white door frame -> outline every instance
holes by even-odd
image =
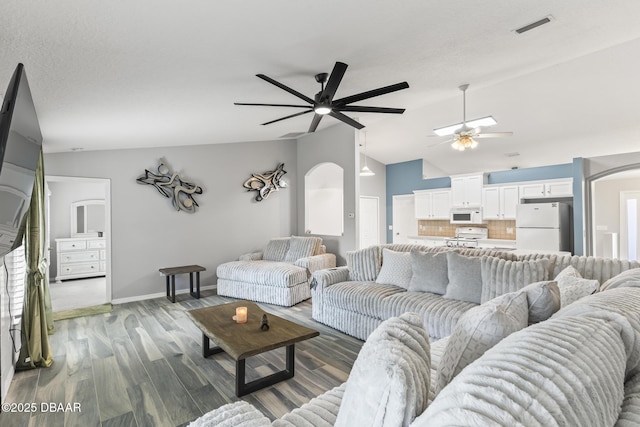
[[[630,255],[628,249],[628,237],[629,231],[627,227],[628,222],[627,211],[627,201],[633,198],[640,199],[640,190],[629,190],[625,191],[620,191],[620,224],[619,228],[620,234],[620,248],[619,252],[622,259],[630,259]],[[637,252],[634,258],[636,259],[640,258],[639,254]],[[638,235],[638,230],[636,230],[636,239],[640,239]],[[637,207],[640,212],[640,202]]]
[[[105,239],[106,263],[105,281],[106,285],[106,302],[110,303],[112,299],[111,247],[111,180],[104,178],[76,177],[45,175],[45,182],[82,183],[87,183],[104,184],[105,190],[105,226],[104,235]],[[46,233],[50,233],[49,228]],[[46,199],[48,205],[48,196]]]

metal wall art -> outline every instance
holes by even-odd
[[[140,184],[149,184],[156,188],[160,194],[167,198],[170,198],[174,207],[179,211],[181,210],[186,212],[193,213],[198,205],[194,198],[194,194],[202,194],[203,191],[201,187],[183,180],[177,173],[172,173],[167,165],[160,162],[157,168],[157,173],[152,172],[146,168],[144,174],[135,180]]]
[[[284,163],[280,163],[274,171],[268,171],[262,174],[253,173],[251,178],[245,181],[243,185],[249,191],[257,191],[258,193],[254,199],[259,202],[268,197],[271,193],[287,186],[286,182],[282,179],[286,172],[284,169]]]

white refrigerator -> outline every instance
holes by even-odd
[[[571,211],[570,207],[567,203],[557,202],[539,203],[520,204],[516,206],[516,248],[520,249],[544,251],[571,251],[572,247],[571,242]]]

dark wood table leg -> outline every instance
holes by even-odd
[[[295,357],[295,344],[292,344],[286,347],[286,366],[285,370],[277,372],[262,378],[246,383],[245,382],[245,359],[236,361],[236,395],[240,397],[253,392],[275,384],[284,380],[292,378],[294,375]]]
[[[200,274],[199,272],[195,272],[196,276],[196,290],[194,293],[194,287],[193,272],[191,272],[190,275],[190,295],[196,299],[200,299]]]
[[[166,295],[167,299],[173,303],[175,303],[175,275],[169,275],[167,276],[166,277]]]
[[[202,336],[203,353],[203,357],[206,358],[214,354],[215,354],[222,352],[224,350],[219,347],[215,347],[211,348],[210,345],[210,338],[203,333]]]

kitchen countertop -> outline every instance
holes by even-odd
[[[427,240],[425,239],[434,240],[441,240],[443,241],[447,239],[453,238],[454,237],[438,236],[420,236],[417,235],[413,236],[408,236],[409,239],[416,239],[423,240],[421,239]]]
[[[479,239],[478,242],[479,244],[483,244],[499,246],[501,245],[508,246],[514,246],[516,242],[515,240],[497,239]],[[443,241],[443,244],[447,239],[451,239],[454,237],[438,236],[408,236],[409,239],[420,240],[426,240]]]

